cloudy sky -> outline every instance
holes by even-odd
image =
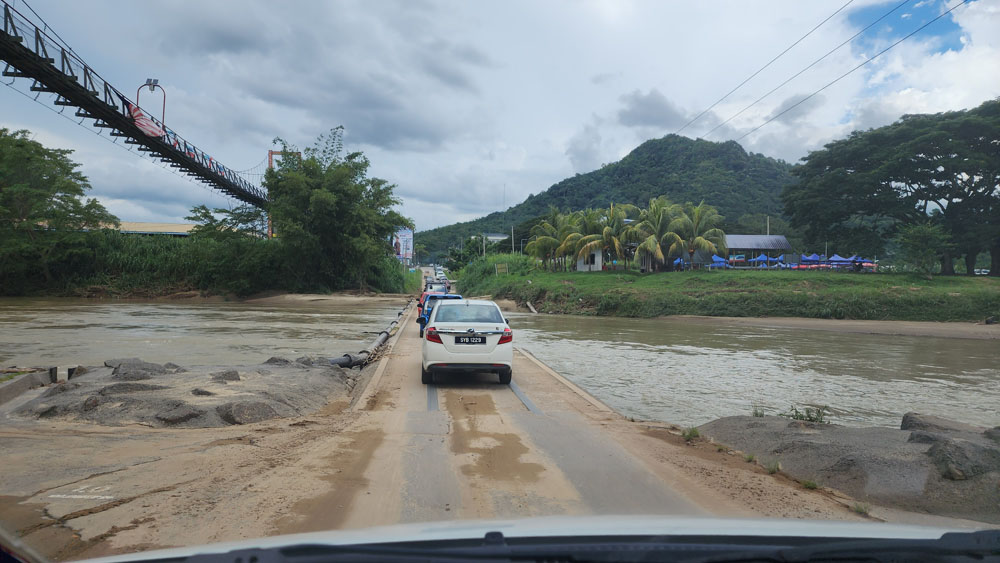
[[[402,210],[421,230],[473,218],[510,206],[564,178],[619,159],[644,140],[673,133],[842,6],[847,0],[628,1],[624,0],[438,2],[434,0],[297,2],[176,0],[162,2],[29,0],[31,7],[104,78],[130,96],[147,77],[156,77],[167,91],[166,124],[232,169],[258,171],[275,136],[302,147],[333,126],[344,125],[346,147],[369,155],[373,174],[396,183]],[[1000,0],[976,0],[962,6],[864,67],[739,141],[747,150],[791,161],[853,130],[886,125],[904,114],[969,108],[1000,95]],[[962,0],[910,0],[875,26],[726,124],[715,127],[901,3],[855,0],[791,50],[680,133],[716,141],[739,138]],[[228,207],[232,201],[122,147],[50,110],[52,95],[42,94],[37,103],[10,88],[0,88],[0,127],[31,130],[39,142],[72,150],[93,185],[92,193],[124,221],[181,221],[193,205]],[[158,116],[161,93],[142,92],[140,104]],[[12,86],[25,94],[31,84],[20,78]],[[22,0],[6,0],[28,15]]]

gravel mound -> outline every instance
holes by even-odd
[[[1000,524],[1000,441],[991,436],[1000,435],[1000,428],[987,429],[928,415],[907,412],[899,429],[877,427],[856,428],[791,420],[774,416],[760,417],[738,416],[719,419],[698,427],[700,433],[717,441],[755,455],[763,463],[779,460],[784,472],[795,479],[813,481],[842,491],[859,500],[902,509],[977,520]]]

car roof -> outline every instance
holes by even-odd
[[[490,305],[497,306],[495,302],[490,300],[470,299],[459,299],[451,301],[448,306],[457,305]]]

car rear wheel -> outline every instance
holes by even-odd
[[[421,368],[421,380],[422,384],[429,384],[433,383],[433,373],[428,370]]]
[[[510,384],[512,379],[512,370],[510,369],[499,372],[499,382],[502,384]]]

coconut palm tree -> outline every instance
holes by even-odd
[[[725,233],[718,227],[724,219],[713,206],[707,205],[703,201],[696,206],[688,203],[668,225],[669,231],[661,242],[661,246],[665,244],[669,245],[667,256],[682,256],[685,252],[692,262],[694,253],[699,250],[707,252],[717,253],[726,251],[725,240]]]
[[[649,269],[656,270],[665,260],[668,254],[669,244],[667,237],[671,221],[678,216],[682,209],[664,196],[650,199],[649,206],[641,212],[640,221],[632,226],[630,238],[639,243],[636,249],[636,255],[649,262]]]
[[[628,232],[628,225],[627,221],[629,213],[636,215],[639,209],[633,205],[617,205],[613,204],[606,210],[586,210],[582,224],[586,226],[585,234],[576,240],[576,257],[579,259],[593,252],[601,251],[602,258],[621,259],[626,260],[625,246],[622,240]]]

